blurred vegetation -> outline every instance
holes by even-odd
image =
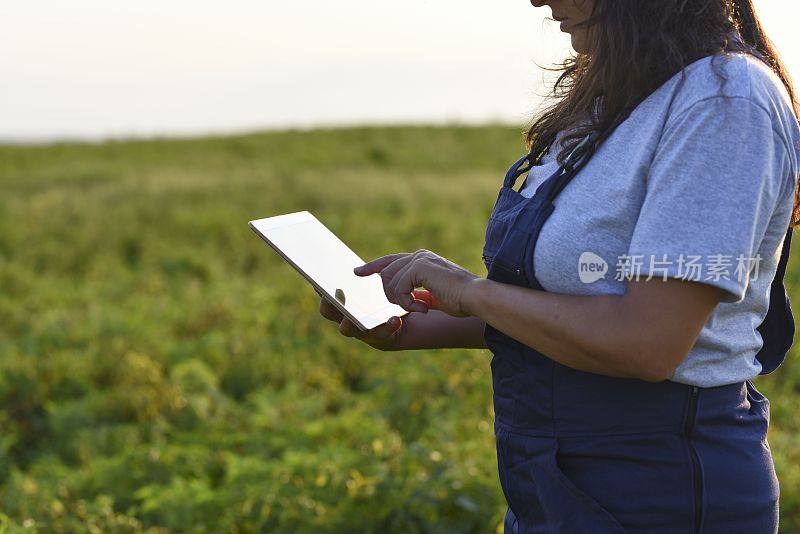
[[[191,531],[196,532],[493,532],[499,527],[505,507],[497,479],[492,426],[489,354],[464,350],[382,354],[345,338],[317,314],[318,296],[246,227],[251,219],[308,208],[367,259],[391,252],[429,248],[477,272],[483,272],[480,255],[483,233],[504,170],[522,152],[522,134],[512,128],[428,128],[418,127],[285,132],[220,138],[0,148],[0,531],[83,532]],[[783,531],[800,533],[800,415],[794,409],[800,398],[800,368],[793,357],[778,373],[757,383],[772,399],[771,443],[782,484]],[[790,277],[800,303],[800,265],[796,259]]]

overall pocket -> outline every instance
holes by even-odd
[[[755,386],[749,379],[746,383],[747,394],[746,397],[750,405],[749,414],[758,419],[759,427],[759,434],[763,441],[767,441],[766,440],[770,417],[770,402]]]
[[[599,533],[618,533],[626,531],[610,512],[601,507],[594,499],[577,488],[559,468],[555,460],[557,446],[555,438],[542,438],[519,435],[499,428],[496,433],[499,472],[501,485],[509,507],[518,519],[518,532]]]

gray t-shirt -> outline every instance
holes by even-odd
[[[722,301],[714,310],[691,351],[670,379],[707,388],[756,378],[762,368],[755,357],[763,342],[757,330],[768,310],[770,288],[793,207],[795,183],[800,169],[800,132],[788,96],[779,79],[762,62],[746,54],[702,58],[666,83],[638,106],[630,117],[606,140],[586,166],[555,200],[556,208],[543,228],[534,255],[538,281],[550,292],[578,295],[624,294],[626,277],[681,278],[710,284],[726,290]],[[527,197],[558,168],[554,149],[530,173],[521,193]]]

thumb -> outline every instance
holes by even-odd
[[[396,316],[391,318],[385,323],[376,327],[369,333],[380,338],[388,338],[394,335],[402,327],[403,323],[402,318]]]
[[[440,303],[433,294],[429,291],[422,289],[417,290],[413,290],[412,295],[415,299],[423,302],[427,305],[428,309],[440,309]]]
[[[388,320],[385,326],[386,326],[390,334],[393,334],[402,327],[403,323],[403,319],[399,317],[393,317]]]

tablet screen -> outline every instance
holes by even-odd
[[[390,317],[406,315],[406,311],[386,299],[380,276],[376,274],[368,277],[358,277],[352,272],[355,267],[363,265],[364,261],[309,212],[305,211],[250,222],[251,227],[291,264],[323,292],[339,302],[361,328],[370,329],[385,323]]]

